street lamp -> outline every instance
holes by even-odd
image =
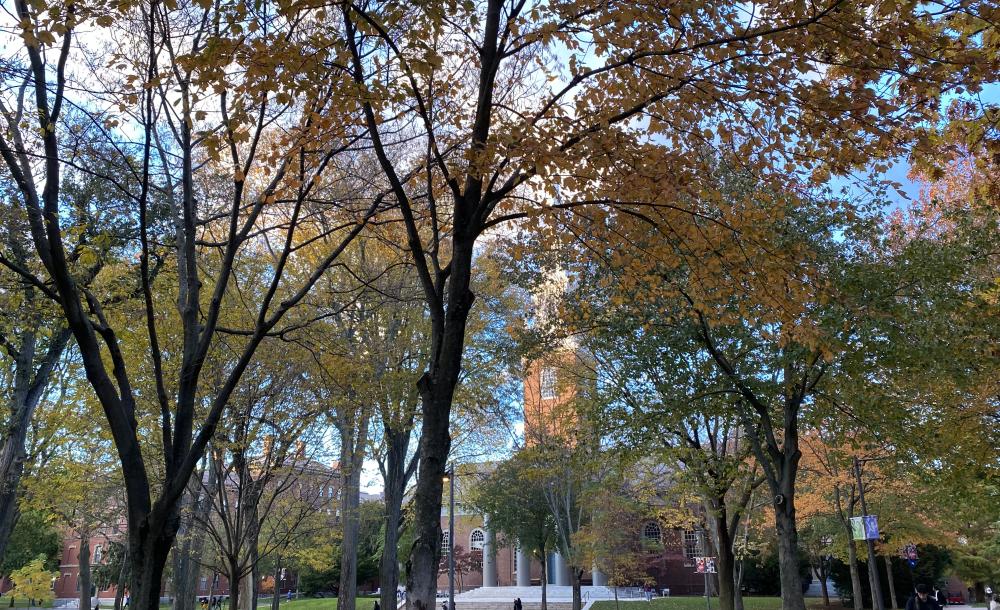
[[[449,539],[448,543],[449,565],[449,602],[448,606],[449,610],[455,610],[454,599],[454,574],[455,570],[454,557],[454,542],[455,538],[454,529],[454,516],[455,510],[454,499],[454,484],[455,478],[454,465],[452,464],[444,474],[443,480],[449,484]]]
[[[881,587],[875,556],[874,547],[874,542],[867,534],[867,528],[863,527],[867,549],[868,557],[868,568],[874,606],[875,610],[884,610],[884,605],[882,596]],[[866,524],[868,513],[864,493],[864,488],[861,473],[861,469],[864,462],[881,460],[886,458],[859,458],[855,455],[854,460],[854,468],[858,487],[859,499],[861,504],[863,524]],[[887,577],[892,578],[891,572]]]

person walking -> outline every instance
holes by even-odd
[[[941,610],[941,607],[935,598],[930,595],[930,589],[925,583],[921,583],[915,586],[915,592],[907,601],[905,610]]]
[[[375,600],[373,606],[373,610],[380,610],[380,605],[378,600]]]

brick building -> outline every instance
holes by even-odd
[[[592,365],[581,353],[569,345],[541,359],[527,364],[523,388],[524,430],[525,444],[530,447],[554,438],[569,445],[578,442],[583,424],[574,410],[574,399],[587,390],[579,381],[589,377],[585,372]],[[540,584],[542,571],[539,562],[514,548],[514,543],[494,539],[483,516],[462,509],[462,487],[493,468],[490,463],[461,465],[457,471],[456,486],[455,545],[472,554],[470,573],[456,574],[456,590],[467,590],[483,586],[524,586]],[[698,531],[671,529],[653,519],[629,525],[643,539],[639,541],[648,550],[646,571],[658,590],[668,589],[675,595],[704,594],[705,577],[695,572],[695,557],[706,555]],[[569,568],[558,552],[548,555],[546,574],[550,585],[570,585]],[[447,492],[441,516],[443,555],[447,555],[450,536]],[[608,584],[606,577],[595,569],[583,575],[582,584],[601,586]],[[448,586],[448,574],[443,572],[438,578],[438,588],[445,591]]]

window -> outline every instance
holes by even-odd
[[[557,382],[556,369],[549,367],[541,369],[540,376],[540,393],[542,399],[553,399],[557,398]]]
[[[442,535],[442,553],[448,553],[450,549],[450,532],[447,530],[443,530]]]
[[[472,531],[470,535],[470,542],[469,546],[470,550],[482,550],[485,545],[485,534],[483,530],[477,528]]]
[[[684,555],[686,559],[692,559],[700,555],[700,539],[699,532],[692,530],[685,530],[683,534],[684,548]]]
[[[661,541],[661,529],[657,522],[647,522],[643,529],[643,541],[657,543]]]
[[[103,558],[103,549],[102,545],[96,545],[94,552],[93,561],[96,565],[101,562]]]

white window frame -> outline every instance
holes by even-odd
[[[450,552],[450,530],[442,530],[442,553],[446,554]]]
[[[539,373],[540,387],[540,397],[544,400],[552,400],[558,398],[558,379],[555,367],[543,367]]]
[[[485,547],[486,534],[481,528],[475,528],[470,532],[469,539],[469,546],[470,550],[483,550]],[[477,541],[477,533],[479,537]]]
[[[691,560],[698,556],[701,552],[701,538],[698,531],[694,530],[684,530],[683,533],[684,553],[685,559]]]

